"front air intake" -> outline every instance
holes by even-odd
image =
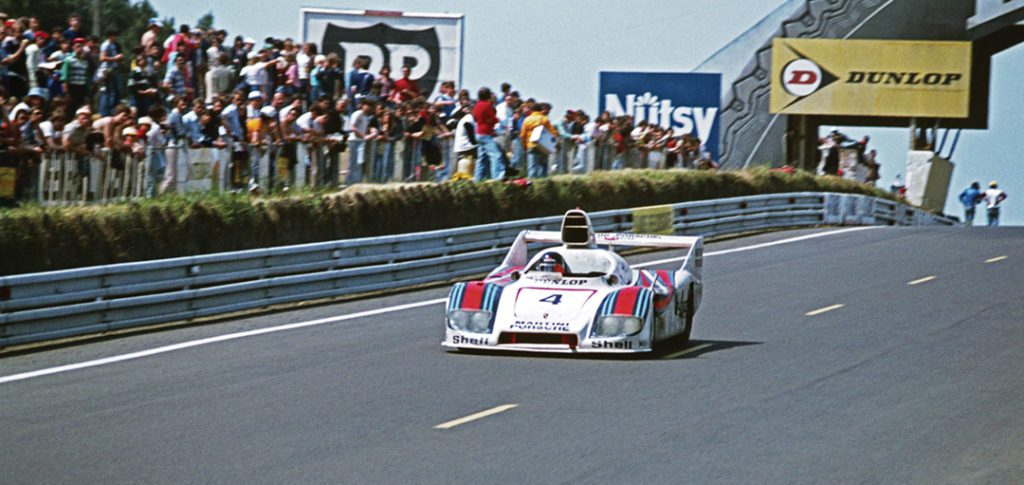
[[[578,336],[574,334],[546,333],[502,332],[499,337],[498,345],[505,345],[525,344],[530,345],[566,345],[571,348],[575,349],[578,345]]]

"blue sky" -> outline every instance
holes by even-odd
[[[597,80],[599,71],[689,71],[783,3],[779,0],[598,1],[560,2],[525,0],[514,2],[377,0],[366,3],[318,3],[308,0],[220,0],[216,2],[192,0],[150,0],[162,16],[174,17],[178,23],[193,23],[205,13],[212,10],[218,26],[233,35],[299,37],[299,9],[304,6],[338,8],[460,13],[465,15],[463,85],[472,90],[485,85],[494,88],[506,81],[526,95],[550,101],[557,111],[572,108],[595,112],[597,105]],[[945,212],[962,215],[955,196],[974,179],[986,184],[995,178],[1009,195],[1003,214],[1003,224],[1024,225],[1024,138],[1019,113],[1024,112],[1024,96],[1019,95],[1019,75],[1024,72],[1024,46],[1017,46],[993,58],[992,102],[988,130],[963,131],[953,159],[956,166]],[[907,129],[871,129],[858,127],[843,130],[855,138],[869,134],[882,164],[882,185],[887,186],[904,167],[909,135]]]

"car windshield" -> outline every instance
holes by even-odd
[[[612,271],[613,267],[611,260],[600,250],[583,249],[579,250],[547,251],[539,256],[528,272],[555,272],[560,273],[564,276],[585,277],[594,277],[604,275]]]

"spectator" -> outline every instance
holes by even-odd
[[[972,226],[975,217],[976,207],[985,197],[980,190],[980,184],[975,180],[970,186],[960,193],[958,198],[964,206],[964,220],[963,224],[966,226]]]
[[[259,110],[257,115],[247,120],[247,128],[250,153],[251,170],[250,193],[258,194],[262,192],[260,173],[260,167],[262,156],[271,156],[279,132],[276,120],[276,112],[271,106],[265,106]],[[274,183],[274,171],[269,163],[265,181],[268,188],[272,188]]]
[[[230,59],[226,53],[221,52],[217,57],[217,63],[211,63],[212,67],[205,75],[206,99],[207,104],[213,102],[214,98],[228,94],[231,90],[234,84],[234,75],[232,70],[229,66]]]
[[[120,64],[124,56],[118,43],[119,34],[118,30],[109,30],[106,35],[107,38],[100,47],[98,56],[100,64],[97,74],[97,84],[100,88],[100,116],[109,116],[122,97],[121,86]]]
[[[420,96],[420,88],[416,80],[410,79],[411,69],[409,66],[403,66],[401,71],[403,77],[395,82],[394,89],[392,96],[392,101],[398,103],[412,101]]]
[[[373,107],[369,101],[364,100],[359,103],[359,109],[353,112],[348,127],[350,133],[348,144],[350,152],[348,176],[346,180],[346,184],[351,185],[359,183],[363,180],[363,176],[365,168],[366,154],[366,138],[372,134],[369,131],[370,117]]]
[[[479,182],[489,179],[502,179],[505,175],[503,160],[497,143],[495,139],[495,126],[498,121],[493,101],[493,96],[489,88],[484,87],[479,89],[477,97],[477,102],[473,109],[473,117],[475,125],[477,142],[477,157],[474,176],[474,180]]]
[[[68,96],[69,104],[69,110],[75,111],[84,106],[88,107],[88,102],[91,97],[89,93],[89,62],[85,52],[85,39],[80,37],[74,39],[72,53],[63,58],[60,78],[63,85],[63,91]]]
[[[77,177],[87,176],[88,166],[88,156],[91,154],[87,144],[87,138],[92,128],[91,111],[86,107],[79,107],[75,113],[75,119],[64,127],[62,138],[62,147],[63,151],[74,156],[77,161]]]
[[[375,181],[383,183],[389,181],[392,177],[394,173],[394,165],[395,143],[402,138],[402,125],[396,118],[394,112],[386,108],[386,106],[381,106],[380,123],[379,122],[380,136],[374,169],[375,167]]]
[[[987,215],[987,226],[998,226],[1002,202],[1007,198],[1007,194],[1003,190],[999,189],[996,181],[991,181],[989,185],[989,189],[984,192],[983,199],[986,203]]]
[[[131,102],[137,113],[142,114],[148,113],[149,107],[158,102],[158,84],[156,74],[150,65],[149,57],[143,55],[136,56],[135,65],[131,71],[128,83],[128,88],[131,95]]]
[[[140,39],[140,46],[142,47],[144,52],[149,51],[150,47],[156,45],[161,27],[160,22],[155,18],[149,20],[146,27],[146,31],[142,35]]]
[[[148,162],[146,192],[148,197],[154,197],[159,189],[163,192],[167,192],[174,182],[165,178],[165,172],[168,165],[164,148],[168,144],[162,126],[167,117],[166,109],[156,104],[150,108],[148,117],[144,117],[139,120],[139,127],[146,130],[146,145],[149,164]]]
[[[296,61],[298,73],[299,85],[299,93],[305,99],[309,99],[310,87],[310,72],[314,66],[313,61],[317,55],[317,49],[316,44],[309,42],[303,44],[301,51],[296,56]]]
[[[439,114],[442,118],[449,118],[455,109],[457,104],[455,85],[453,81],[443,81],[440,86],[439,93],[433,100],[434,105],[437,107]]]
[[[44,62],[45,58],[44,47],[49,43],[49,35],[44,31],[39,30],[34,33],[33,40],[25,49],[25,56],[26,68],[28,75],[28,82],[29,90],[45,85],[45,79],[41,84],[40,79],[40,65]]]
[[[877,160],[877,151],[874,149],[868,151],[864,158],[865,164],[868,169],[868,173],[865,182],[873,186],[874,186],[880,178],[880,164]],[[865,140],[869,137],[865,136]]]
[[[7,36],[3,41],[2,45],[3,55],[0,61],[0,76],[2,76],[3,84],[8,94],[14,97],[23,97],[29,88],[27,62],[25,58],[25,52],[31,42],[16,30],[12,35]],[[11,28],[5,28],[5,33],[11,33]]]
[[[535,135],[534,130],[546,130],[552,141],[557,140],[559,136],[557,131],[551,123],[548,117],[550,110],[550,105],[546,103],[536,103],[531,114],[523,122],[520,138],[523,147],[527,154],[528,160],[527,174],[529,178],[539,178],[548,176],[549,153],[554,149],[553,145],[546,147],[543,141],[544,134],[540,131]]]
[[[78,38],[84,38],[84,34],[81,29],[80,25],[81,21],[80,17],[76,14],[72,14],[68,19],[68,28],[62,32],[63,38],[72,41]]]
[[[476,132],[473,115],[470,110],[460,110],[455,113],[459,118],[455,131],[455,137],[453,149],[457,158],[456,167],[452,176],[453,180],[472,180],[474,175],[477,146]]]
[[[325,77],[326,77],[325,71],[327,68],[327,57],[323,55],[316,55],[313,60],[313,67],[309,76],[310,94],[308,99],[311,103],[318,98],[326,96],[326,91],[324,88]]]
[[[395,81],[390,77],[391,71],[390,65],[384,64],[379,71],[377,79],[381,86],[381,98],[390,102],[394,89],[394,85]]]
[[[251,52],[248,54],[249,64],[241,70],[239,76],[243,82],[239,84],[238,89],[243,89],[247,91],[258,91],[265,94],[269,97],[269,87],[273,85],[266,69],[276,67],[279,60],[268,60],[269,53],[266,49],[259,52]]]

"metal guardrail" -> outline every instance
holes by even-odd
[[[558,230],[562,216],[548,217],[410,234],[346,240],[39,273],[0,277],[0,347],[104,332],[161,323],[184,321],[286,303],[341,296],[443,281],[484,273],[498,265],[515,236],[522,230]],[[954,224],[956,220],[885,200],[856,195],[812,193],[786,193],[671,204],[674,230],[679,234],[713,236],[782,227],[879,224],[898,225]],[[633,226],[631,209],[593,212],[589,214],[597,232],[629,232]]]

